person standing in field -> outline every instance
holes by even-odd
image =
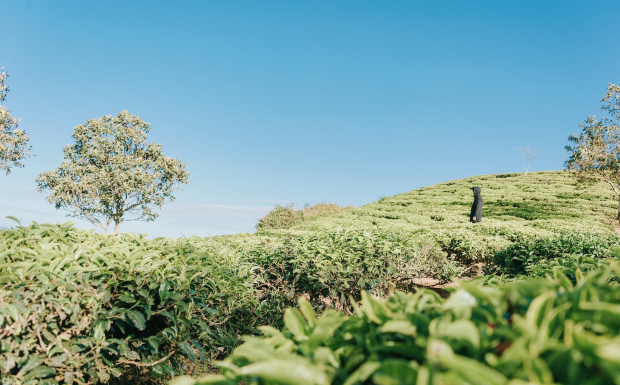
[[[482,206],[481,187],[472,187],[474,197],[474,201],[471,208],[470,219],[471,222],[476,223],[481,222],[482,218]]]

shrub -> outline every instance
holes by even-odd
[[[305,220],[306,219],[332,215],[344,211],[351,209],[354,206],[349,206],[343,207],[333,203],[328,203],[322,202],[312,206],[304,207],[303,212]]]
[[[180,355],[190,360],[222,357],[237,344],[239,334],[254,332],[253,326],[269,322],[252,310],[260,307],[253,285],[252,265],[225,250],[218,252],[200,252],[184,241],[161,239],[150,240],[130,234],[114,237],[78,230],[68,225],[33,225],[0,231],[0,373],[3,385],[35,383],[84,383],[105,382],[112,376],[120,376],[122,368],[137,366],[151,368],[156,375],[184,373],[179,364]]]
[[[614,258],[594,258],[582,255],[570,255],[563,258],[559,257],[551,260],[540,260],[526,268],[528,277],[541,278],[554,276],[559,271],[574,283],[577,281],[579,274],[600,270],[606,268]]]
[[[238,344],[240,335],[257,333],[257,325],[282,326],[282,312],[301,295],[308,296],[318,309],[339,308],[351,313],[353,309],[349,297],[359,298],[360,289],[385,298],[397,288],[410,288],[413,278],[433,276],[445,280],[459,274],[460,268],[428,239],[389,234],[384,232],[359,231],[273,236],[246,235],[235,237],[172,239],[158,238],[151,240],[141,235],[126,234],[111,236],[76,229],[69,225],[34,224],[0,231],[0,374],[3,385],[22,385],[36,380],[42,383],[88,383],[105,382],[137,367],[150,369],[157,377],[184,374],[183,364],[189,360],[207,362],[224,357]]]
[[[526,274],[529,266],[536,264],[545,264],[550,260],[568,255],[583,255],[592,258],[602,258],[608,255],[611,247],[618,244],[618,237],[598,234],[564,232],[559,235],[540,238],[527,238],[510,245],[494,254],[491,258],[490,263],[487,267],[487,272],[512,276]]]
[[[573,284],[559,271],[550,279],[527,280],[494,288],[480,286],[481,281],[466,283],[446,300],[427,290],[421,290],[414,294],[396,293],[384,303],[363,292],[360,307],[350,316],[334,311],[328,311],[317,317],[310,304],[301,297],[298,309],[288,309],[284,315],[285,329],[281,331],[268,327],[261,327],[264,337],[245,337],[245,343],[234,350],[231,356],[220,364],[221,373],[196,379],[181,377],[170,385],[236,384],[244,381],[248,384],[314,385],[323,384],[425,384],[480,384],[503,385],[548,384],[618,384],[620,324],[617,310],[620,305],[620,285],[612,281],[620,275],[619,265],[615,264],[607,268],[587,274],[577,273],[577,283]]]
[[[300,210],[295,210],[292,204],[288,206],[284,206],[278,205],[264,217],[259,220],[256,227],[258,232],[264,231],[282,229],[286,230],[304,221],[304,212]]]
[[[451,277],[460,273],[459,265],[447,258],[446,254],[433,244],[431,239],[424,243],[421,239],[368,230],[356,231],[327,232],[318,234],[284,235],[281,243],[276,247],[259,248],[250,252],[250,259],[260,267],[256,272],[260,277],[262,292],[274,297],[280,298],[279,302],[285,305],[294,304],[297,296],[303,295],[309,298],[315,306],[350,309],[349,296],[359,297],[360,290],[365,290],[377,296],[385,298],[397,288],[411,288],[413,278],[435,278],[446,282]]]

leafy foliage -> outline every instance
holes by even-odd
[[[365,290],[377,296],[385,298],[397,288],[412,288],[414,278],[434,278],[445,281],[460,273],[459,267],[440,250],[416,239],[367,230],[316,234],[285,235],[278,244],[266,244],[248,251],[250,260],[258,265],[261,285],[273,296],[279,298],[278,302],[292,305],[299,294],[308,297],[313,304],[321,308],[328,307],[352,310],[349,297],[359,298],[360,291]]]
[[[556,171],[552,172],[533,172],[526,175],[520,174],[485,175],[447,182],[384,198],[376,202],[344,211],[337,214],[308,220],[290,229],[291,233],[334,231],[339,228],[350,230],[370,230],[419,238],[426,242],[430,239],[453,259],[460,262],[466,269],[472,264],[485,263],[496,253],[516,242],[528,239],[554,237],[562,233],[614,235],[612,224],[617,213],[617,200],[604,182],[596,182],[588,186],[575,182],[574,171]],[[483,222],[475,224],[469,223],[469,214],[472,201],[471,186],[481,186],[483,193]]]
[[[620,302],[619,268],[616,263],[606,268],[586,274],[577,269],[574,285],[560,270],[554,270],[554,276],[547,279],[527,280],[494,288],[481,286],[482,281],[465,283],[445,301],[433,292],[424,289],[412,294],[397,292],[384,303],[363,292],[361,306],[350,317],[335,311],[327,311],[318,317],[308,302],[301,298],[298,309],[288,309],[284,315],[285,329],[281,331],[268,327],[262,327],[263,337],[249,337],[220,365],[222,373],[195,379],[183,377],[173,381],[171,385],[236,384],[287,384],[306,385],[329,384],[470,384],[515,385],[532,383],[543,384],[618,384],[620,324],[618,313]]]
[[[334,203],[328,203],[322,202],[312,206],[308,206],[304,207],[303,211],[304,215],[304,219],[308,220],[307,219],[319,217],[333,215],[353,208],[353,206],[340,206]]]
[[[150,130],[150,124],[143,121],[136,115],[132,115],[123,110],[116,116],[107,115],[103,117],[90,120],[74,129],[73,137],[75,143],[64,148],[64,160],[58,169],[43,173],[37,178],[38,191],[51,190],[51,195],[46,199],[55,206],[70,211],[69,215],[89,221],[107,232],[110,225],[114,223],[114,233],[118,232],[120,224],[128,220],[154,220],[158,215],[152,208],[160,207],[168,200],[174,200],[173,192],[182,184],[189,183],[189,174],[184,163],[176,159],[164,155],[161,145],[147,142],[147,135]],[[126,214],[132,214],[133,218],[127,218]]]
[[[46,383],[82,383],[105,382],[112,376],[121,375],[121,368],[135,366],[151,368],[156,375],[183,373],[178,356],[191,360],[222,357],[236,344],[240,333],[253,333],[255,325],[270,322],[257,316],[253,309],[259,308],[253,283],[252,266],[227,249],[203,251],[185,242],[165,239],[150,240],[130,234],[113,237],[75,229],[68,225],[33,225],[0,231],[0,374],[4,385],[30,383],[34,378]]]
[[[619,105],[620,95],[620,87],[613,84],[609,84],[607,93],[603,99],[601,109],[609,114],[610,118],[605,117],[598,121],[595,116],[589,116],[580,126],[582,130],[581,134],[572,135],[568,138],[572,145],[566,147],[569,157],[565,164],[567,168],[577,170],[577,175],[582,181],[604,180],[620,198],[620,109]],[[620,204],[617,217],[620,221]]]
[[[617,236],[606,236],[591,234],[570,233],[566,232],[553,237],[528,239],[517,242],[494,254],[487,268],[488,272],[513,276],[527,274],[532,265],[546,265],[555,259],[569,255],[586,256],[593,259],[606,257],[609,253],[609,249],[620,244],[620,241]]]
[[[159,238],[151,240],[131,234],[111,236],[76,229],[69,225],[35,224],[20,226],[0,232],[0,368],[5,384],[24,384],[35,377],[45,382],[86,383],[105,382],[132,367],[150,368],[157,376],[183,374],[181,360],[209,360],[223,357],[237,345],[242,334],[256,334],[258,325],[282,326],[281,316],[287,305],[294,304],[298,295],[308,296],[318,308],[340,308],[350,313],[353,309],[348,296],[358,297],[361,289],[385,298],[396,289],[411,287],[411,278],[431,276],[445,278],[460,271],[439,249],[423,248],[411,239],[370,232],[343,232],[275,237],[250,235],[209,239],[194,237],[179,240]]]
[[[278,205],[264,217],[259,220],[257,224],[257,231],[261,232],[273,230],[287,230],[294,226],[298,225],[304,222],[315,218],[333,215],[353,208],[353,206],[343,207],[333,203],[326,203],[322,202],[312,206],[307,205],[301,210],[297,210],[293,208],[293,204],[286,206]]]
[[[10,115],[10,111],[5,107],[0,104],[0,169],[9,174],[14,167],[20,168],[24,166],[23,159],[31,155],[31,146],[28,144],[29,138],[23,129],[18,128],[19,120]],[[0,103],[5,100],[9,90],[5,82],[8,75],[1,66],[0,69]]]
[[[603,268],[608,272],[607,282],[614,286],[618,276],[604,256],[620,255],[620,248],[609,225],[616,206],[601,182],[587,188],[573,183],[571,171],[476,177],[442,184],[387,198],[362,208],[352,208],[330,216],[316,216],[288,229],[263,230],[259,233],[209,238],[153,239],[126,233],[114,238],[76,229],[68,225],[25,225],[0,232],[0,331],[0,372],[6,384],[24,384],[28,381],[82,383],[102,382],[138,366],[160,376],[184,374],[182,361],[221,359],[233,350],[242,334],[256,335],[258,325],[288,328],[282,332],[262,328],[270,338],[281,332],[285,339],[268,348],[273,359],[295,362],[295,366],[279,365],[292,370],[297,377],[336,383],[374,381],[379,384],[412,383],[412,378],[446,382],[460,374],[448,366],[476,362],[495,371],[490,378],[517,378],[551,356],[539,349],[530,361],[517,350],[516,367],[502,361],[510,343],[534,349],[532,332],[517,328],[531,301],[550,287],[560,297],[570,290],[593,295],[602,285],[586,290],[577,288],[584,284],[583,273]],[[414,278],[434,278],[444,281],[463,274],[470,265],[497,260],[503,274],[466,284],[446,302],[432,292],[422,291],[408,296],[396,290],[414,291]],[[264,383],[273,383],[280,369],[258,359],[264,352],[264,346],[244,363],[234,353],[221,377],[210,377],[203,381],[236,381],[253,372]],[[472,322],[481,341],[476,350],[446,337],[438,328],[460,328],[464,321]],[[485,187],[485,221],[476,225],[468,224],[471,184]],[[528,283],[507,284],[525,276],[553,277],[539,289],[526,292]],[[296,313],[289,311],[281,318],[286,307],[294,306],[299,296],[308,299],[301,307],[306,318],[295,324]],[[408,325],[406,321],[418,328],[413,335],[389,329]],[[319,317],[309,315],[308,304],[324,314]],[[365,308],[381,313],[380,324]],[[589,373],[590,357],[579,364],[588,366],[579,373]],[[301,332],[319,345],[307,346]],[[385,299],[396,292],[385,304],[370,297]],[[522,297],[511,294],[518,285]],[[449,352],[442,359],[437,351]],[[364,305],[357,309],[360,298]]]
[[[293,208],[293,204],[287,206],[276,205],[276,207],[265,216],[258,221],[256,228],[258,232],[272,230],[282,229],[286,230],[304,221],[304,212],[301,210],[297,210]]]

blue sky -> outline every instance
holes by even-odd
[[[256,221],[276,204],[329,202],[359,206],[387,196],[448,180],[483,174],[521,171],[525,159],[515,148],[529,145],[542,151],[531,167],[535,170],[562,169],[568,137],[588,115],[600,114],[600,103],[608,82],[620,82],[620,50],[616,41],[620,1],[211,1],[1,1],[0,64],[8,71],[10,91],[5,105],[21,120],[37,156],[8,176],[0,175],[0,227],[13,225],[3,216],[14,215],[26,222],[63,222],[69,220],[34,190],[37,174],[60,165],[63,147],[70,143],[73,128],[88,119],[128,109],[153,125],[149,139],[162,144],[166,154],[187,162],[191,180],[153,223],[135,222],[122,225],[121,230],[167,236],[220,234],[253,231]],[[75,220],[83,228],[89,224]]]

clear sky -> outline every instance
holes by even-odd
[[[88,119],[127,110],[151,123],[150,141],[162,143],[165,153],[187,162],[192,182],[176,194],[177,200],[164,206],[157,221],[126,223],[120,230],[149,233],[154,236],[206,235],[254,231],[255,222],[276,204],[329,202],[357,206],[423,186],[474,175],[520,171],[525,159],[515,148],[529,145],[542,151],[532,166],[533,171],[562,169],[568,137],[588,115],[598,114],[608,82],[620,82],[620,47],[617,42],[620,1],[86,1],[0,0],[0,63],[8,71],[10,91],[5,104],[28,133],[36,156],[8,176],[0,175],[0,227],[13,225],[3,216],[14,215],[26,222],[61,222],[72,220],[46,202],[33,183],[39,173],[59,166],[63,147],[71,142],[72,129]],[[75,220],[81,228],[89,223]]]

